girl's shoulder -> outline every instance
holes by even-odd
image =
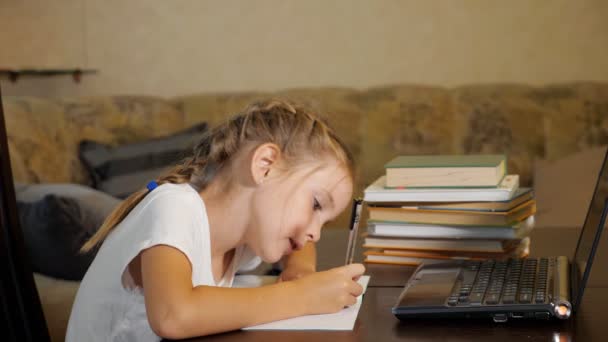
[[[183,200],[192,202],[197,203],[202,202],[202,199],[198,193],[187,183],[173,184],[175,183],[166,183],[159,186],[145,196],[143,201],[170,201],[178,198]]]
[[[208,234],[209,225],[206,210],[201,196],[188,184],[162,184],[147,194],[125,218],[116,229],[117,237],[128,240],[149,241],[156,241],[171,245],[166,241],[182,244],[186,240],[199,240]]]
[[[197,194],[197,193],[192,186],[188,183],[165,183],[160,185],[153,190],[150,192],[152,193],[167,192],[172,192],[193,194]]]
[[[150,192],[150,194],[167,193],[178,193],[194,195],[198,195],[195,189],[188,183],[165,183],[160,185]]]
[[[166,183],[159,186],[146,195],[138,205],[133,209],[140,215],[158,217],[160,216],[175,219],[181,218],[181,220],[194,217],[197,213],[206,216],[205,206],[201,197],[188,183],[176,184],[170,183]]]

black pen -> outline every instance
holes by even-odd
[[[363,200],[360,198],[353,199],[353,203],[351,215],[350,229],[347,248],[345,264],[350,264],[353,262],[354,254],[356,243],[356,239],[362,208]]]

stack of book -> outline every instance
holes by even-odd
[[[480,260],[490,258],[522,257],[529,253],[529,235],[534,226],[536,203],[531,189],[519,187],[519,175],[507,175],[505,155],[445,155],[441,156],[399,156],[385,165],[386,173],[367,188],[364,193],[364,200],[367,204],[369,215],[367,230],[364,234],[365,262],[412,265],[439,262],[449,259],[463,259]]]

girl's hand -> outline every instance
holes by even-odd
[[[358,296],[362,294],[363,288],[353,279],[357,279],[364,273],[365,269],[362,264],[352,264],[335,268],[326,271],[314,273],[294,281],[295,284],[300,287],[301,297],[305,306],[306,314],[317,314],[334,313],[341,310],[345,307],[355,304]]]
[[[285,256],[282,261],[284,268],[279,277],[277,282],[296,280],[304,276],[315,273],[316,269],[316,248],[314,243],[308,241],[301,250],[295,251],[289,255]]]
[[[310,274],[315,273],[315,268],[311,265],[302,265],[298,266],[294,265],[292,266],[288,266],[282,271],[277,280],[277,282],[297,280],[305,276]]]

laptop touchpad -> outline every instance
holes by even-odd
[[[460,269],[448,269],[440,270],[436,269],[430,272],[422,271],[416,274],[410,285],[406,290],[400,301],[399,306],[440,306],[444,305],[446,299],[451,293],[454,284],[459,274]]]

